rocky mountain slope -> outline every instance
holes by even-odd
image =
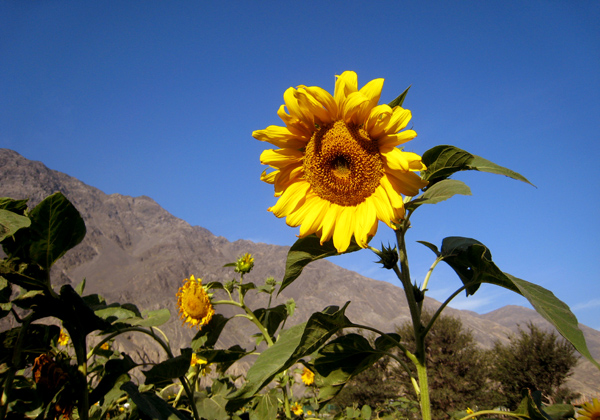
[[[87,293],[100,293],[110,302],[134,302],[140,309],[151,310],[167,307],[171,312],[171,319],[164,329],[174,348],[186,346],[194,333],[178,321],[175,295],[183,279],[193,274],[207,281],[227,281],[235,274],[230,268],[223,268],[224,264],[235,261],[242,253],[249,252],[255,257],[255,269],[245,278],[258,284],[270,275],[279,280],[283,277],[286,254],[289,248],[242,240],[230,242],[198,226],[192,226],[168,213],[149,197],[132,197],[115,194],[108,195],[65,174],[49,169],[40,162],[30,161],[9,149],[0,149],[0,196],[15,198],[29,198],[31,207],[55,191],[61,191],[79,210],[87,226],[87,234],[83,242],[65,256],[52,270],[54,284],[77,284],[85,277]],[[341,305],[351,300],[347,314],[353,322],[374,326],[388,332],[409,319],[402,290],[391,284],[366,278],[356,273],[343,269],[328,261],[322,260],[308,266],[298,280],[280,294],[275,304],[294,298],[298,306],[292,323],[304,322],[311,313],[330,305]],[[506,340],[507,335],[530,320],[541,325],[546,325],[544,320],[534,311],[521,307],[506,307],[485,315],[450,309],[445,313],[460,317],[483,347],[491,347],[495,340]],[[572,380],[572,386],[581,392],[589,394],[597,393],[600,374],[590,363],[581,361]],[[248,348],[255,341],[249,336],[255,332],[246,324],[238,322],[230,326],[220,344],[225,347],[237,343]],[[582,325],[591,353],[600,360],[600,332]],[[436,307],[440,303],[428,298],[425,306]]]

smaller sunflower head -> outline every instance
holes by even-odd
[[[110,344],[107,342],[106,342],[102,344],[100,348],[103,350],[109,350],[110,348]]]
[[[579,416],[578,419],[583,420],[600,420],[600,402],[596,397],[592,401],[584,403],[578,411]]]
[[[58,344],[61,346],[65,346],[68,344],[69,340],[69,335],[61,328],[58,340]]]
[[[291,407],[292,412],[296,415],[298,416],[303,414],[303,409],[299,402],[295,402]]]
[[[245,274],[249,273],[252,269],[254,265],[254,258],[249,253],[245,253],[244,255],[239,258],[238,259],[235,264],[235,268],[234,271],[241,274]]]
[[[184,324],[188,323],[190,327],[196,326],[199,330],[203,326],[208,324],[215,313],[211,301],[211,297],[208,292],[206,287],[202,285],[202,279],[197,279],[192,275],[189,279],[185,279],[182,286],[179,290],[176,295],[178,299],[177,304],[181,318]]]
[[[305,367],[303,370],[301,377],[302,382],[307,386],[309,386],[314,383],[314,373],[309,369]]]

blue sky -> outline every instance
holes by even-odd
[[[275,114],[289,86],[316,85],[333,92],[334,76],[346,70],[356,70],[361,86],[373,78],[385,78],[381,101],[386,103],[412,84],[405,106],[413,112],[412,125],[419,135],[406,149],[420,154],[437,144],[451,144],[522,173],[538,188],[500,176],[471,172],[455,176],[470,185],[474,196],[454,198],[434,206],[423,206],[414,214],[408,238],[413,279],[421,283],[434,255],[415,241],[425,240],[439,245],[445,236],[472,236],[487,245],[500,269],[546,287],[571,306],[581,322],[600,330],[598,191],[600,187],[598,125],[600,114],[600,3],[594,1],[489,1],[394,2],[390,1],[270,2],[114,1],[92,2],[1,1],[0,8],[0,144],[109,193],[149,196],[174,215],[231,240],[244,239],[291,246],[297,232],[265,210],[275,202],[272,187],[259,181],[261,151],[271,147],[252,138],[251,131],[282,123]],[[523,298],[491,286],[468,298],[457,298],[452,306],[484,313],[508,304],[528,305]],[[373,278],[397,283],[389,272],[372,263],[376,258],[369,250],[333,259],[336,263]],[[448,268],[439,266],[430,282],[430,296],[442,300],[460,285]],[[372,245],[394,240],[390,231],[382,224]]]

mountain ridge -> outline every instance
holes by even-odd
[[[70,176],[48,168],[41,162],[30,161],[10,149],[0,149],[0,172],[3,181],[0,187],[0,195],[17,199],[30,198],[30,207],[56,191],[61,191],[79,210],[87,226],[87,234],[83,242],[65,255],[52,269],[53,285],[76,284],[86,277],[86,293],[100,293],[110,302],[132,302],[146,311],[168,307],[172,315],[165,329],[175,347],[188,343],[194,332],[179,325],[175,295],[183,279],[193,274],[207,282],[229,280],[235,273],[222,265],[235,261],[242,253],[249,252],[255,257],[255,268],[245,279],[261,284],[268,275],[280,280],[284,273],[285,257],[290,247],[257,243],[242,239],[233,242],[213,234],[206,228],[192,225],[170,214],[148,196],[131,197],[116,193],[109,195]],[[308,265],[299,278],[281,293],[273,304],[282,303],[291,298],[297,302],[297,310],[289,325],[305,321],[311,313],[331,304],[341,306],[351,300],[347,313],[351,321],[391,332],[398,325],[410,320],[403,292],[399,287],[386,282],[369,279],[324,259]],[[505,341],[507,335],[518,330],[518,324],[531,320],[545,328],[552,328],[536,311],[521,307],[506,307],[484,314],[447,308],[446,314],[460,317],[465,327],[470,329],[481,346],[490,348],[496,340]],[[588,361],[580,361],[570,385],[584,393],[596,392],[600,375]],[[250,348],[254,342],[242,322],[234,322],[220,343],[225,347],[236,343]],[[591,352],[596,358],[600,358],[600,332],[582,325]],[[441,303],[427,297],[424,306],[434,309]],[[250,304],[265,304],[262,295]],[[223,311],[227,317],[234,312]]]

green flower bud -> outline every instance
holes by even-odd
[[[383,264],[383,268],[390,269],[394,268],[398,261],[398,251],[395,245],[393,249],[388,243],[388,247],[383,246],[383,243],[381,251],[374,248],[369,248],[379,256],[380,260],[375,262]]]
[[[245,274],[249,273],[252,269],[254,265],[254,258],[248,252],[236,260],[235,267],[234,271],[241,274]]]

